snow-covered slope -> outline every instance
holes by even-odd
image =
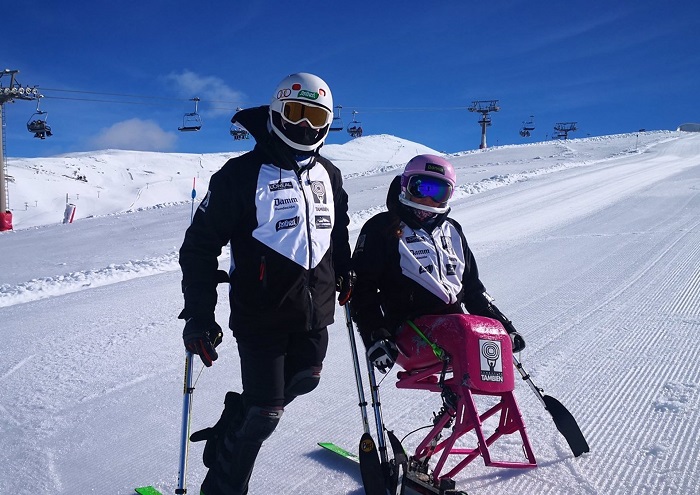
[[[458,475],[458,486],[472,494],[695,494],[700,483],[700,449],[695,439],[700,431],[700,349],[694,344],[700,322],[700,135],[693,133],[651,132],[466,151],[449,157],[458,170],[459,190],[452,204],[454,217],[463,225],[476,256],[484,284],[529,343],[521,358],[537,384],[572,411],[592,447],[590,453],[575,459],[534,394],[519,380],[515,389],[539,465],[531,471],[488,468],[477,460]],[[12,204],[42,194],[39,205],[15,213],[17,231],[0,233],[0,378],[0,492],[16,494],[130,494],[135,486],[152,484],[169,494],[176,486],[184,354],[178,317],[181,306],[177,252],[190,217],[192,177],[197,177],[199,199],[208,178],[229,156],[113,152],[10,162]],[[355,451],[362,429],[343,314],[338,308],[320,388],[288,406],[280,426],[263,448],[252,482],[251,495],[273,493],[296,494],[363,494],[358,468],[316,447],[316,441],[333,441]],[[364,219],[383,208],[388,183],[412,155],[428,149],[390,136],[366,136],[349,148],[328,146],[323,149],[344,171],[353,219],[352,243]],[[410,451],[422,437],[414,429],[428,424],[441,404],[438,395],[395,389],[395,369],[381,384],[384,418]],[[216,365],[197,374],[192,428],[210,425],[218,418],[226,391],[240,389],[235,340],[227,332]],[[60,226],[67,185],[81,187],[78,211],[95,217]],[[196,493],[204,472],[200,443],[190,449],[189,489]],[[504,439],[492,447],[495,453],[519,451],[516,440]],[[221,324],[227,320],[228,306],[222,301],[216,311]],[[69,178],[78,165],[87,182]],[[110,207],[99,203],[109,195]]]

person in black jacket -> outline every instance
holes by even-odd
[[[471,314],[489,317],[500,321],[511,337],[514,353],[525,348],[525,341],[505,316],[498,309],[480,281],[477,264],[460,225],[450,217],[448,203],[457,182],[453,166],[442,157],[426,154],[416,156],[408,162],[402,175],[395,178],[390,185],[386,202],[388,211],[377,214],[365,223],[360,233],[353,256],[353,268],[357,278],[353,289],[352,314],[365,345],[369,359],[378,370],[385,374],[392,367],[398,355],[395,339],[396,333],[405,321],[419,316],[464,313],[465,309]]]
[[[180,249],[184,306],[179,318],[186,320],[183,335],[186,350],[198,355],[207,367],[218,358],[216,348],[223,335],[214,315],[217,298],[216,286],[221,280],[217,259],[223,246],[230,242],[229,298],[231,310],[229,324],[238,345],[243,393],[227,392],[223,414],[215,426],[192,434],[192,441],[206,440],[203,462],[209,469],[201,488],[203,495],[245,495],[258,451],[276,427],[285,407],[296,397],[310,392],[317,386],[328,343],[327,327],[334,321],[336,289],[340,291],[338,301],[344,305],[350,297],[352,285],[348,224],[348,200],[339,170],[319,153],[333,118],[332,92],[321,78],[304,72],[287,76],[276,88],[270,105],[238,111],[232,121],[247,129],[257,142],[253,150],[229,161],[210,178],[209,190],[197,210]]]

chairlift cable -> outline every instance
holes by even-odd
[[[57,88],[43,88],[42,86],[41,91],[51,91],[72,93],[87,94],[109,96],[116,96],[136,98],[151,99],[158,99],[176,101],[187,101],[190,99],[179,98],[165,97],[145,95],[125,94],[121,93],[112,93],[81,90],[55,89]]]
[[[350,105],[344,105],[357,109],[358,112],[367,113],[402,112],[438,112],[443,111],[464,110],[465,106],[443,107],[356,107]],[[53,88],[42,88],[42,91],[49,91],[92,95],[115,96],[119,97],[149,99],[182,102],[191,100],[188,98],[181,98],[163,97],[147,95],[140,95],[124,93],[116,93],[81,90],[76,90]],[[81,101],[90,101],[106,103],[147,104],[142,102],[136,102],[117,100],[111,100],[84,98],[74,98],[44,95],[48,98]],[[238,105],[240,103],[224,100],[202,100],[201,101],[209,103],[229,103]],[[229,110],[228,108],[216,107],[211,110]]]

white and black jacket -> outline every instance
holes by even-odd
[[[357,277],[352,300],[353,317],[366,345],[372,341],[371,334],[382,327],[392,334],[405,320],[431,314],[465,313],[462,304],[470,313],[495,318],[485,294],[485,289],[479,278],[477,265],[460,225],[445,213],[439,216],[428,230],[417,221],[409,209],[399,202],[400,177],[396,177],[390,186],[387,198],[388,211],[377,214],[365,223],[360,233],[353,255],[353,267]]]
[[[211,177],[207,194],[197,210],[180,250],[185,307],[180,317],[213,316],[216,299],[218,257],[223,246],[230,242],[231,264],[229,272],[231,313],[229,325],[234,331],[301,331],[322,328],[332,323],[335,309],[335,274],[343,274],[350,269],[350,250],[348,242],[348,197],[343,188],[341,172],[329,161],[317,154],[302,162],[297,162],[283,143],[268,132],[267,125],[268,106],[239,111],[234,119],[248,130],[258,142],[252,151],[229,161]]]

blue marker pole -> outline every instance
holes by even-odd
[[[191,222],[192,222],[194,214],[194,200],[196,197],[196,190],[195,188],[196,178],[193,178],[193,186],[191,194],[192,207],[191,208]]]

